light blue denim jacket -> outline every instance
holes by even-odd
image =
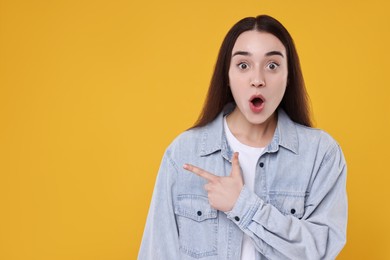
[[[175,139],[165,152],[158,175],[138,257],[141,260],[215,260],[240,259],[242,241],[244,233],[250,236],[256,247],[256,259],[334,259],[343,247],[346,241],[347,207],[346,184],[346,163],[339,145],[324,131],[307,127],[294,123],[283,110],[279,109],[277,127],[272,140],[258,160],[255,179],[255,191],[251,192],[245,184],[233,209],[229,212],[217,211],[210,206],[204,186],[207,181],[196,175],[183,169],[183,164],[188,163],[198,166],[216,175],[225,176],[230,175],[233,151],[229,148],[223,127],[223,115],[230,111],[220,114],[215,120],[204,127],[192,129],[183,133]]]

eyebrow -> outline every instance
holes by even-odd
[[[268,56],[279,55],[284,58],[284,56],[281,52],[277,51],[273,51],[266,53],[265,57],[266,56]]]
[[[278,55],[284,58],[284,55],[279,51],[270,51],[265,54],[265,56],[269,56]],[[249,56],[253,55],[249,52],[243,51],[237,51],[231,56],[233,57],[237,55]]]

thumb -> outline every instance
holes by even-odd
[[[239,163],[239,159],[238,158],[239,154],[240,153],[236,152],[233,154],[232,161],[232,168],[231,177],[238,177],[242,179],[241,170]]]

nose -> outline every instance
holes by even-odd
[[[254,72],[251,79],[251,86],[254,87],[258,88],[260,87],[264,87],[265,85],[265,81],[263,76],[261,72]]]

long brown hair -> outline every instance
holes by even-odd
[[[278,20],[266,15],[261,15],[256,17],[248,17],[241,20],[232,27],[224,38],[220,49],[208,92],[201,114],[193,127],[201,127],[213,121],[222,110],[226,104],[234,101],[229,85],[229,80],[228,73],[231,60],[232,49],[239,35],[246,31],[255,30],[272,34],[280,40],[286,49],[288,65],[288,77],[286,91],[279,107],[283,108],[288,115],[293,121],[306,126],[312,126],[308,98],[301,69],[298,55],[292,38],[284,26]]]

